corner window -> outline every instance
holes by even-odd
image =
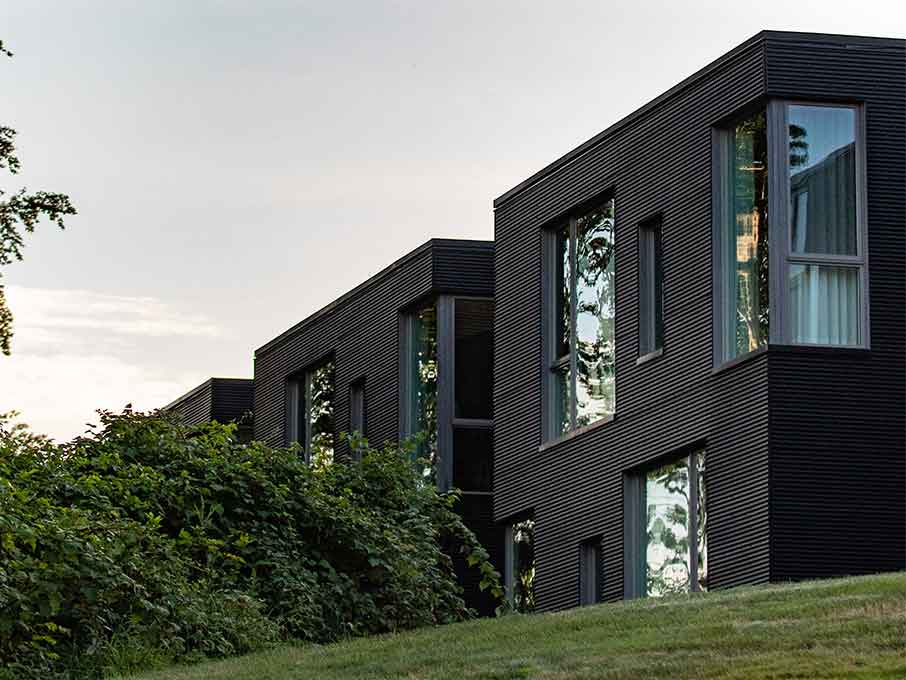
[[[612,197],[593,209],[571,218],[547,236],[547,295],[546,370],[548,374],[546,406],[546,438],[551,439],[612,415],[615,409],[615,242],[614,201]]]
[[[535,560],[534,549],[534,517],[529,517],[509,524],[506,528],[505,559],[505,571],[504,578],[507,597],[513,609],[518,612],[527,613],[534,611],[535,602],[534,593]]]
[[[768,245],[768,160],[767,115],[763,109],[720,131],[718,150],[718,232],[719,256],[717,301],[720,307],[720,321],[718,331],[718,363],[722,363],[765,346],[768,342],[770,315],[770,291]]]
[[[860,106],[773,101],[765,108],[716,132],[715,157],[715,364],[721,364],[771,343],[868,347],[868,284],[864,173],[863,112]]]
[[[707,590],[707,526],[705,472],[705,452],[700,450],[665,465],[628,476],[625,495],[626,547],[626,596],[631,597],[657,596]]]
[[[661,221],[659,217],[643,223],[639,226],[638,256],[639,260],[639,357],[646,357],[663,348],[663,278],[661,246]]]
[[[580,547],[579,606],[591,605],[600,602],[600,591],[602,566],[601,551],[601,536],[583,542]]]
[[[289,380],[289,391],[290,416],[288,438],[302,445],[306,462],[332,462],[334,454],[334,387],[335,365],[332,359],[305,371],[302,375]]]
[[[432,303],[407,315],[405,322],[405,347],[403,360],[405,364],[403,405],[405,420],[403,431],[405,435],[423,434],[424,438],[415,454],[421,457],[433,457],[437,449],[438,344],[437,323],[437,306]]]

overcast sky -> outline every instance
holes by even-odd
[[[17,323],[12,358],[0,357],[0,412],[16,408],[35,429],[63,439],[82,432],[97,408],[161,406],[210,376],[250,376],[254,349],[430,237],[493,238],[492,198],[763,28],[904,37],[906,3],[817,1],[521,2],[343,2],[127,0],[0,3],[0,37],[16,55],[0,62],[0,121],[17,129],[22,174],[0,177],[3,186],[69,192],[80,213],[64,233],[46,226],[28,242],[25,262],[5,268],[5,280]]]

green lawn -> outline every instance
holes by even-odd
[[[710,594],[609,604],[544,615],[506,617],[322,646],[284,647],[251,656],[135,676],[143,680],[232,680],[368,678],[444,679],[567,678],[906,678],[906,573],[789,585],[747,588]]]

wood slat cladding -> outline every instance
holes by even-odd
[[[495,200],[496,339],[495,348],[495,516],[498,522],[533,509],[535,517],[536,601],[542,611],[578,604],[578,546],[590,537],[601,535],[604,600],[623,596],[623,477],[626,472],[698,443],[707,446],[710,582],[712,589],[822,572],[835,551],[825,535],[818,502],[804,504],[820,531],[797,551],[795,539],[808,531],[808,524],[794,518],[796,489],[819,489],[807,479],[808,461],[832,445],[833,435],[821,437],[817,447],[792,433],[809,400],[809,386],[816,382],[829,411],[813,423],[833,414],[836,429],[857,425],[860,435],[842,439],[861,460],[854,464],[838,445],[816,476],[849,507],[866,496],[875,477],[891,507],[875,514],[879,523],[872,541],[889,532],[889,545],[867,549],[864,535],[849,550],[846,569],[863,570],[902,566],[904,533],[903,364],[903,42],[765,31]],[[845,356],[813,352],[803,362],[772,350],[715,373],[712,366],[712,126],[767,96],[865,99],[868,112],[869,210],[872,334],[872,356],[845,369]],[[613,192],[616,203],[616,282],[617,410],[615,420],[552,445],[542,445],[542,230],[569,211],[604,192]],[[664,355],[637,365],[637,230],[639,222],[661,213],[664,281]],[[848,389],[865,397],[864,413],[848,420],[845,412],[864,408],[840,395]],[[857,492],[845,494],[847,467],[862,481]],[[878,431],[876,410],[886,394],[888,423]],[[865,532],[869,512],[864,510],[852,526]],[[866,362],[877,371],[868,382],[860,371]]]
[[[253,409],[253,400],[254,384],[252,379],[227,378],[211,378],[167,405],[161,410],[181,413],[186,423],[192,425],[205,423],[214,420],[223,423],[237,422]]]
[[[772,577],[779,580],[808,578],[906,569],[906,383],[906,318],[903,299],[906,288],[906,177],[906,42],[898,40],[816,40],[807,42],[783,39],[766,39],[767,82],[769,95],[864,103],[866,128],[871,344],[870,351],[788,349],[772,351],[769,359],[770,415]]]
[[[337,434],[349,427],[349,384],[364,377],[368,439],[378,443],[399,437],[399,313],[429,296],[442,293],[493,297],[493,242],[435,239],[416,249],[348,293],[257,350],[255,357],[255,437],[274,445],[286,444],[286,379],[329,355],[333,355],[336,365],[334,418]],[[338,456],[349,455],[342,445],[337,451]]]

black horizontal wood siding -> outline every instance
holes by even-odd
[[[225,424],[232,422],[247,421],[248,415],[253,409],[254,384],[252,379],[228,378],[210,378],[166,406],[161,410],[180,413],[185,423],[192,425],[205,423],[214,420]]]
[[[906,42],[901,40],[816,38],[812,40],[769,39],[765,42],[768,93],[777,97],[863,102],[866,120],[871,350],[772,349],[769,368],[770,410],[772,577],[782,580],[906,569],[906,310],[906,157]]]

